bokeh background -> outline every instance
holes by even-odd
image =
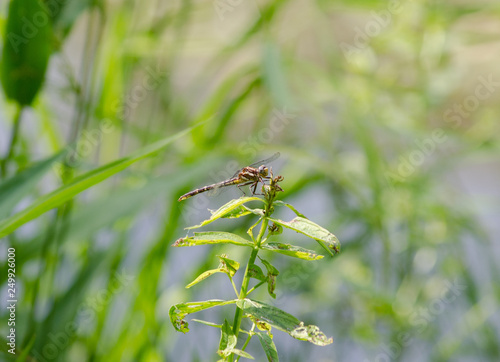
[[[10,214],[23,210],[42,196],[79,176],[198,123],[205,122],[171,144],[167,149],[78,194],[73,200],[33,220],[1,240],[1,335],[7,336],[7,247],[16,247],[18,300],[17,311],[17,349],[27,361],[215,361],[220,331],[191,321],[189,334],[175,333],[167,314],[172,304],[194,300],[234,298],[231,286],[223,276],[215,276],[190,289],[183,288],[201,272],[218,266],[217,254],[225,253],[244,264],[249,256],[232,247],[171,248],[172,242],[188,233],[183,229],[209,216],[209,211],[240,195],[234,189],[210,199],[200,197],[177,203],[177,198],[188,190],[225,178],[235,164],[243,166],[281,152],[272,169],[285,177],[281,198],[338,236],[343,246],[340,255],[313,263],[275,256],[272,260],[279,270],[276,301],[264,291],[254,297],[288,311],[309,324],[317,324],[335,342],[322,348],[275,331],[275,342],[282,361],[500,361],[499,217],[500,181],[500,5],[494,0],[411,1],[235,0],[193,1],[49,1],[47,7],[51,26],[37,27],[35,59],[47,53],[48,65],[39,91],[35,80],[21,85],[37,96],[22,109],[9,95],[8,74],[0,92],[0,156],[8,159],[3,175],[4,180],[69,146],[73,153],[68,172],[58,163],[19,202]],[[253,220],[238,219],[216,222],[212,229],[243,233]],[[218,323],[233,316],[234,306],[192,315]],[[295,233],[284,233],[285,241],[321,251],[316,244]],[[0,29],[5,50],[9,0],[0,5]],[[247,350],[259,361],[266,360],[259,343],[253,339]],[[10,137],[18,120],[19,132],[13,154],[8,158]],[[2,342],[0,360],[11,360]],[[22,0],[21,6],[33,6],[39,2]],[[280,218],[292,215],[279,211]]]

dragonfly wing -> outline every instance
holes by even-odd
[[[251,167],[257,167],[262,165],[266,165],[271,162],[279,158],[280,154],[281,153],[277,152],[275,154],[268,158],[254,163],[248,166]]]
[[[262,165],[266,165],[271,162],[279,158],[280,154],[279,152],[276,152],[274,155],[266,159],[253,163],[247,167],[257,168],[257,167]],[[243,168],[240,168],[233,177],[236,177],[238,174]]]
[[[279,152],[276,152],[274,155],[264,160],[263,160],[253,163],[246,167],[253,167],[255,168],[262,165],[266,165],[271,162],[279,158],[280,154]],[[238,169],[234,175],[233,174],[233,178],[238,176],[238,174],[242,171],[244,167],[239,169]]]

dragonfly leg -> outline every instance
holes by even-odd
[[[255,181],[252,186],[253,186],[253,189],[252,192],[254,196],[256,193],[256,189],[259,181]]]
[[[260,177],[259,176],[259,180],[254,182],[252,185],[253,189],[252,191],[254,195],[265,195],[262,193],[257,193],[256,190],[259,183],[260,182],[262,182],[263,185],[265,185],[265,180]]]
[[[245,194],[244,190],[241,189],[241,186],[245,186],[249,185],[253,183],[253,181],[250,181],[245,183],[239,184],[237,186],[244,195],[246,196],[246,192]]]

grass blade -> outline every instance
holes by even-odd
[[[6,236],[24,224],[32,220],[42,214],[64,203],[83,191],[97,184],[119,172],[125,169],[136,162],[153,155],[160,151],[179,138],[191,131],[192,127],[178,133],[173,136],[163,139],[153,144],[139,150],[128,156],[93,170],[78,177],[71,182],[50,193],[39,198],[30,206],[22,211],[12,216],[0,223],[0,237]]]

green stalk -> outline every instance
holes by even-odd
[[[4,160],[0,162],[2,178],[7,178],[7,168],[10,161],[14,154],[15,145],[16,145],[19,133],[21,117],[23,108],[24,107],[19,105],[17,109],[15,114],[13,126],[11,134],[10,144],[8,150],[8,152]]]
[[[268,224],[268,219],[264,216],[259,233],[256,240],[256,244],[250,256],[249,261],[247,264],[241,288],[239,296],[239,300],[246,298],[250,279],[248,272],[250,265],[254,264],[257,256],[260,245]],[[237,307],[234,319],[233,332],[237,338],[241,324],[242,314],[242,310]],[[267,214],[267,205],[266,207],[266,216]]]
[[[245,350],[251,339],[253,335],[253,331],[254,331],[256,325],[254,324],[253,324],[249,334],[244,344],[241,349],[243,351]],[[239,354],[235,362],[238,362],[241,356]]]
[[[269,191],[265,197],[266,202],[264,215],[262,218],[262,224],[258,235],[255,241],[255,245],[253,249],[246,267],[239,296],[240,301],[248,296],[248,288],[250,280],[250,277],[248,272],[250,265],[254,264],[263,238],[268,226],[269,221],[267,217],[272,213],[272,206],[275,196],[275,190],[273,189],[274,183],[272,179]],[[243,313],[241,309],[237,307],[235,313],[233,328],[233,332],[237,339],[240,329],[241,322],[243,315]],[[229,356],[229,361],[232,362],[234,357],[234,353]],[[245,344],[245,348],[251,338],[251,334]]]

